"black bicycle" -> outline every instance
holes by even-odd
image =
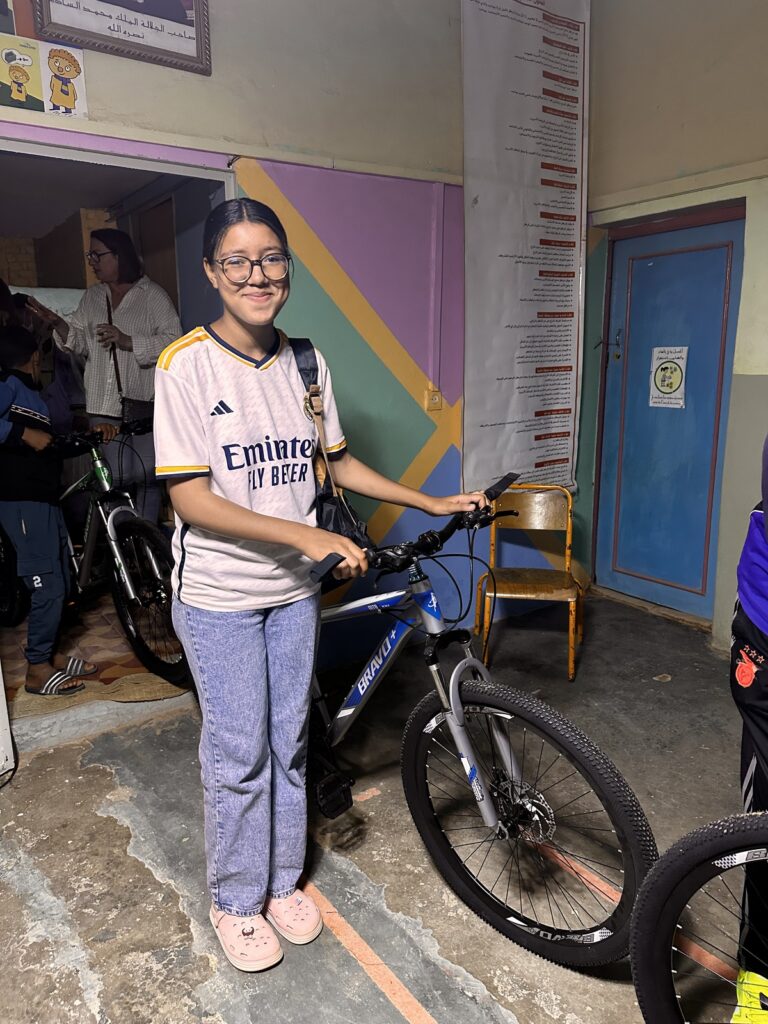
[[[631,934],[631,960],[638,1001],[647,1024],[753,1024],[768,1019],[768,813],[741,814],[715,821],[684,836],[664,854],[649,874],[639,894]]]
[[[427,530],[415,540],[369,551],[369,565],[381,573],[408,572],[406,587],[329,607],[322,612],[322,623],[375,614],[386,616],[389,624],[342,704],[332,715],[316,680],[310,766],[312,788],[321,812],[332,818],[351,807],[351,781],[337,769],[332,751],[344,738],[415,630],[425,635],[424,658],[434,689],[412,711],[403,735],[401,761],[404,791],[414,823],[439,873],[465,904],[506,937],[557,963],[580,968],[618,960],[627,953],[631,913],[636,893],[657,854],[652,832],[638,801],[613,763],[573,724],[537,698],[496,683],[473,651],[471,634],[447,621],[422,563],[434,558],[457,529],[467,529],[470,559],[477,530],[490,524],[496,513],[483,509],[454,516],[441,531]],[[442,653],[454,644],[464,655],[449,676],[442,670]],[[312,570],[318,580],[343,559],[331,555]],[[507,478],[486,492],[490,501],[499,496],[511,480]]]
[[[68,538],[74,593],[79,596],[99,582],[99,575],[94,570],[100,554],[105,557],[113,601],[122,628],[131,647],[143,665],[151,672],[173,683],[186,683],[190,675],[182,647],[175,634],[171,619],[173,557],[169,540],[156,525],[138,516],[130,492],[114,489],[111,469],[101,450],[102,436],[96,432],[59,435],[54,442],[63,452],[88,454],[91,462],[88,471],[62,494],[61,501],[83,491],[89,498],[82,544],[77,546]],[[131,436],[149,432],[152,428],[151,419],[122,424],[122,443],[128,444]]]

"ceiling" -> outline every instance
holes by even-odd
[[[178,179],[174,176],[114,166],[6,152],[1,152],[0,160],[0,237],[42,237],[80,208],[102,209],[109,207],[142,188],[164,177],[175,184]]]

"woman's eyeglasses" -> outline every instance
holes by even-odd
[[[98,264],[101,258],[107,255],[114,255],[114,252],[110,250],[100,251],[90,250],[85,253],[86,258],[91,262]]]
[[[270,281],[277,282],[284,280],[289,273],[290,257],[280,253],[270,253],[259,259],[250,259],[244,256],[233,256],[213,261],[222,268],[223,275],[233,284],[243,284],[249,281],[253,273],[253,269],[258,266],[266,279]]]

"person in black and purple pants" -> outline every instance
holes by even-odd
[[[768,810],[768,523],[763,510],[768,507],[768,438],[765,440],[762,458],[762,500],[750,514],[749,524],[737,571],[738,591],[732,627],[730,670],[731,693],[742,718],[741,781],[743,808],[746,813]],[[748,866],[743,897],[739,976],[737,981],[738,1007],[732,1019],[732,1024],[768,1019],[768,864],[761,862]]]

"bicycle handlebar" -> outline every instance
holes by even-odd
[[[498,516],[488,506],[455,514],[440,531],[430,530],[423,533],[414,541],[401,543],[385,547],[365,550],[371,568],[392,572],[402,571],[410,565],[415,557],[433,555],[440,551],[459,528],[476,529],[487,526]],[[345,557],[333,552],[314,565],[310,571],[310,579],[317,584],[331,574],[334,568],[343,561]],[[509,473],[483,492],[490,503],[494,501],[519,478],[519,474]],[[513,511],[503,515],[518,515]]]
[[[73,448],[76,454],[85,449],[92,449],[100,447],[104,442],[101,432],[96,430],[81,432],[72,432],[55,435],[51,447],[55,446],[57,450]],[[127,421],[121,425],[118,436],[136,436],[149,433],[153,428],[153,422],[151,418]]]

